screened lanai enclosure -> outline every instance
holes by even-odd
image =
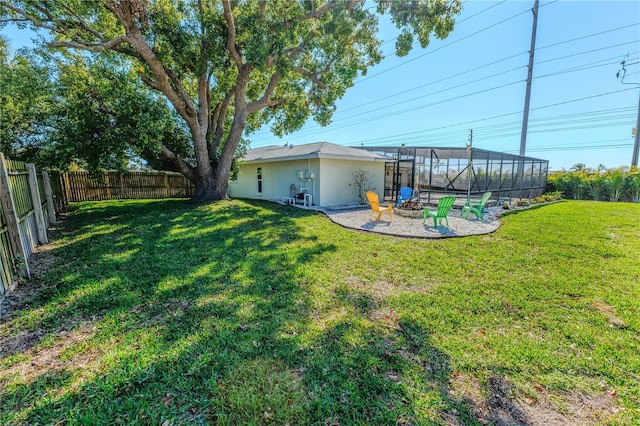
[[[401,187],[411,187],[414,191],[414,196],[419,197],[421,201],[431,204],[444,195],[454,195],[460,198],[478,198],[487,191],[492,191],[491,200],[499,202],[514,199],[531,199],[543,194],[546,189],[548,166],[547,160],[480,149],[416,147],[361,147],[390,159],[386,164],[384,194],[385,200],[396,200]]]

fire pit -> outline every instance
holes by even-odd
[[[423,217],[423,213],[424,205],[416,199],[410,199],[405,201],[398,207],[394,208],[394,213],[398,215],[408,217],[419,218]]]

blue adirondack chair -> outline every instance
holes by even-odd
[[[401,206],[403,202],[408,200],[412,197],[413,193],[413,189],[409,187],[401,187],[400,190],[400,195],[398,196],[397,207]]]
[[[435,227],[439,226],[438,225],[438,218],[442,225],[442,219],[445,219],[448,228],[448,220],[447,215],[454,203],[456,199],[454,196],[445,196],[439,200],[436,211],[430,211],[424,208],[423,225],[424,225],[428,217],[433,217]]]

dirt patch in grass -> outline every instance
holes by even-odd
[[[507,379],[495,376],[490,378],[487,386],[484,390],[478,379],[468,374],[462,373],[455,375],[452,379],[450,395],[454,398],[462,401],[470,407],[474,416],[481,424],[502,425],[552,425],[577,425],[592,424],[604,422],[618,411],[614,398],[611,394],[603,393],[592,395],[565,393],[551,395],[540,386],[534,385],[534,389],[539,393],[537,399],[518,399]],[[553,396],[554,403],[550,402]]]
[[[49,243],[35,248],[29,260],[29,264],[31,279],[22,279],[13,292],[6,296],[0,305],[0,321],[5,322],[21,310],[29,306],[29,304],[41,290],[45,284],[39,279],[57,265],[58,261],[57,257],[52,253],[57,244],[53,243]],[[0,353],[4,349],[0,344]]]
[[[0,306],[0,358],[25,351],[35,346],[46,333],[44,330],[39,330],[20,331],[13,329],[11,319],[18,316],[20,312],[29,308],[32,302],[42,290],[45,283],[38,278],[42,276],[56,264],[57,260],[52,251],[53,244],[46,244],[36,248],[29,261],[32,278],[19,283],[15,290],[5,298]]]
[[[627,324],[621,319],[617,317],[615,309],[611,305],[604,303],[594,303],[594,308],[599,312],[606,318],[608,322],[611,327],[620,328],[626,328]]]
[[[379,280],[374,282],[363,282],[360,278],[353,276],[349,276],[343,279],[350,289],[362,292],[367,294],[379,304],[391,297],[396,297],[405,293],[415,293],[428,291],[425,286],[400,284],[388,281]]]
[[[21,355],[17,362],[0,371],[0,382],[11,380],[17,380],[21,382],[31,382],[41,375],[54,373],[66,370],[84,369],[91,364],[97,364],[96,359],[102,354],[97,350],[93,349],[86,352],[66,353],[69,349],[80,345],[95,334],[95,326],[88,324],[83,324],[73,330],[68,331],[61,330],[52,343],[43,344],[39,347],[33,344],[32,339],[39,339],[43,332],[39,331],[16,336],[16,338],[7,341],[8,346],[2,351]],[[34,333],[37,337],[31,337]],[[24,350],[25,345],[29,348]]]

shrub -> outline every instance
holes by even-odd
[[[569,171],[562,170],[548,175],[548,187],[563,193],[566,198],[579,199],[589,198],[595,200],[624,201],[640,202],[640,169],[634,167],[630,169],[623,167],[608,169],[601,165],[596,169],[585,168],[582,164],[580,168],[575,166]]]
[[[537,204],[556,201],[563,199],[563,193],[560,191],[552,191],[554,192],[549,192],[541,195],[531,200],[531,204]]]

